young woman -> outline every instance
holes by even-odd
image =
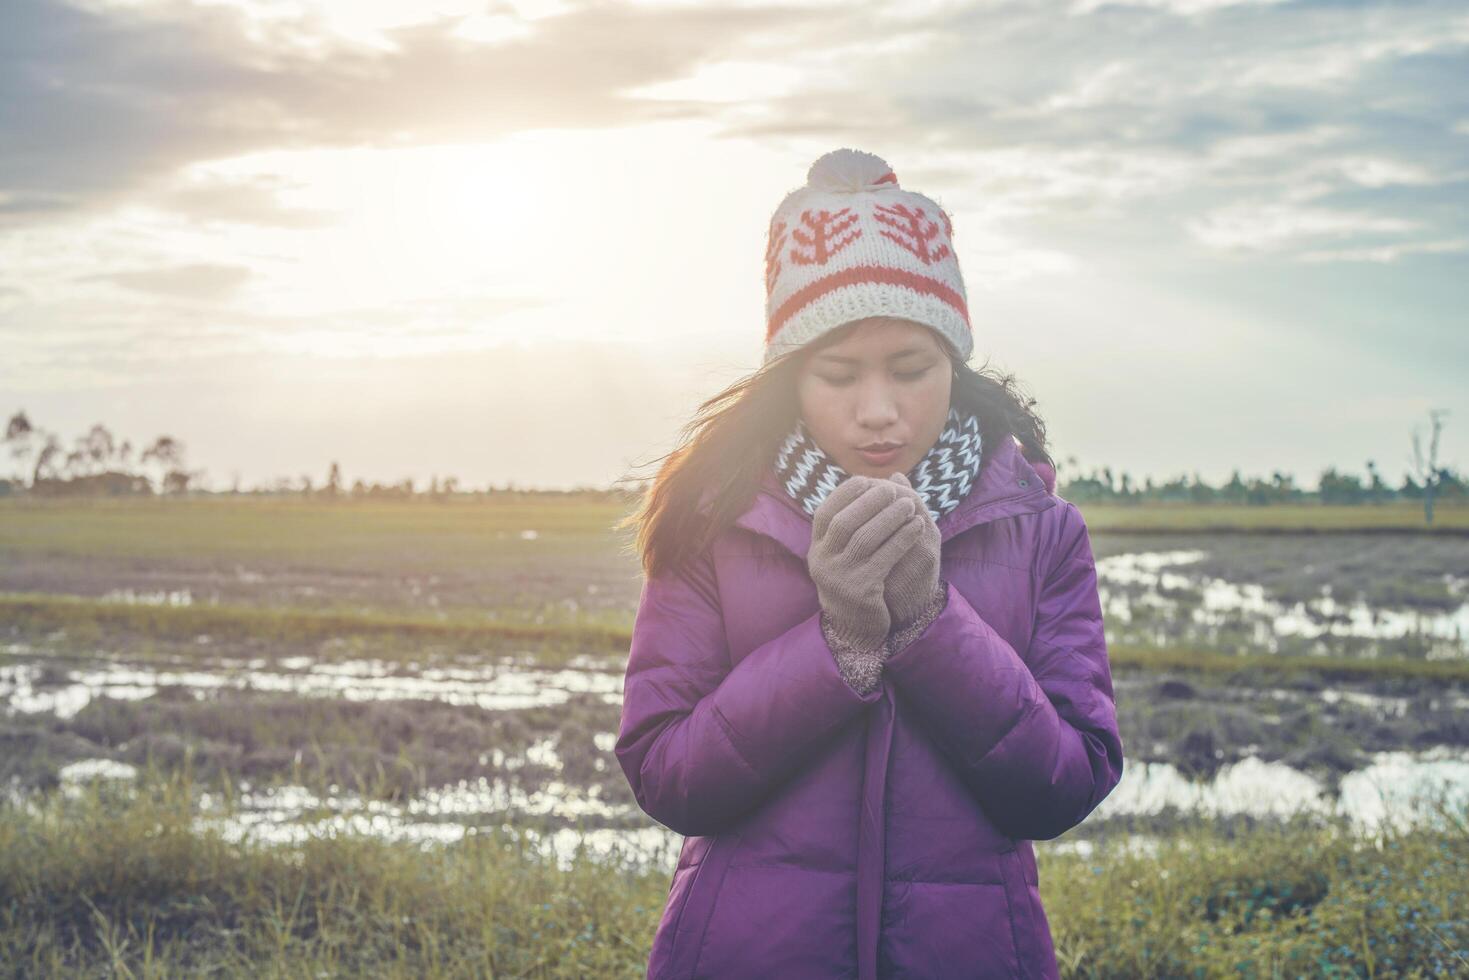
[[[931,199],[903,189],[881,158],[845,148],[821,157],[772,217],[766,254],[767,336],[762,369],[704,403],[633,517],[646,576],[632,637],[616,755],[642,809],[685,838],[648,962],[649,978],[1056,977],[1057,966],[1030,841],[1055,838],[1084,819],[1119,781],[1123,765],[1092,552],[1085,523],[1075,505],[1056,496],[1043,424],[1013,392],[1010,377],[994,378],[966,366],[973,344],[949,217]]]

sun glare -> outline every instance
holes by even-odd
[[[685,311],[749,309],[745,316],[758,317],[759,209],[735,177],[715,175],[741,167],[737,154],[693,155],[676,127],[650,126],[634,130],[545,130],[521,133],[495,142],[406,148],[357,148],[270,153],[193,167],[191,180],[275,187],[276,206],[330,215],[320,227],[284,229],[250,241],[256,274],[238,298],[254,315],[299,321],[291,346],[332,353],[333,324],[354,337],[347,346],[380,348],[371,329],[352,330],[354,321],[397,331],[393,351],[420,343],[425,351],[442,349],[453,330],[488,344],[509,338],[534,340],[613,333],[629,339],[675,330]],[[676,159],[714,185],[740,189],[739,194],[686,196],[685,181],[673,181],[668,162]],[[752,239],[743,243],[729,234],[711,241],[699,227],[744,227]]]

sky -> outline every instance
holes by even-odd
[[[759,366],[764,336],[764,237],[773,209],[819,155],[843,145],[875,153],[950,213],[976,339],[972,364],[1015,373],[1045,418],[1062,481],[1104,465],[1142,477],[1293,474],[1308,489],[1328,465],[1363,475],[1368,459],[1396,486],[1433,409],[1446,410],[1439,462],[1465,471],[1469,444],[1469,9],[1462,1],[1389,3],[1174,0],[978,2],[584,2],[576,0],[6,0],[0,3],[0,416],[19,411],[69,444],[96,422],[138,445],[168,433],[212,488],[324,477],[335,460],[349,482],[454,476],[465,486],[591,487],[651,474],[699,403]]]

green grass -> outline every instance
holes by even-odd
[[[264,560],[301,566],[406,571],[515,561],[518,555],[579,550],[598,540],[610,548],[616,543],[610,529],[629,509],[625,504],[592,498],[515,496],[446,501],[347,501],[334,503],[300,498],[187,498],[54,500],[0,499],[0,552],[125,558],[140,561],[229,558],[244,561]],[[535,540],[521,540],[522,530],[536,530]]]
[[[1342,824],[1316,825],[1302,819],[1258,826],[1236,837],[1204,821],[1195,830],[1162,840],[1155,854],[1123,849],[1093,857],[1043,853],[1039,860],[1043,896],[1064,977],[1447,977],[1469,972],[1469,812],[1440,805],[1438,828],[1362,834]]]
[[[35,637],[65,633],[57,640],[62,647],[83,650],[104,643],[112,648],[133,640],[139,643],[191,644],[200,634],[234,647],[259,647],[262,656],[277,657],[328,648],[336,658],[370,654],[380,658],[409,657],[421,661],[437,656],[474,655],[528,655],[547,667],[561,664],[578,655],[625,658],[631,639],[631,626],[566,620],[539,624],[491,623],[376,612],[349,614],[254,607],[133,605],[66,596],[0,593],[0,622],[10,626],[12,635]],[[1327,680],[1421,679],[1469,683],[1469,660],[1329,657],[1261,653],[1237,654],[1176,646],[1158,647],[1111,643],[1108,658],[1114,670],[1133,669],[1149,671],[1184,670],[1268,677],[1272,680],[1309,673]]]
[[[630,859],[581,853],[567,871],[536,850],[525,830],[490,829],[450,845],[427,848],[351,834],[277,847],[232,843],[211,830],[194,828],[198,793],[185,775],[165,779],[145,770],[141,793],[130,799],[99,783],[72,799],[53,792],[33,810],[0,806],[0,976],[442,977],[641,977],[667,883],[666,874],[639,868]]]
[[[52,792],[33,807],[0,807],[0,973],[12,976],[290,976],[641,977],[667,887],[667,871],[643,869],[626,855],[580,852],[566,871],[529,845],[524,831],[494,830],[428,848],[345,833],[278,848],[232,841],[195,824],[199,788],[183,772],[166,777],[145,768],[136,794],[98,783],[73,797]],[[1443,809],[1437,827],[1369,834],[1298,819],[1236,835],[1206,820],[1160,844],[1155,855],[1105,845],[1086,857],[1038,848],[1042,893],[1064,977],[1452,976],[1469,969],[1469,813]]]
[[[349,501],[333,503],[301,498],[231,498],[52,500],[0,499],[0,554],[65,555],[151,561],[204,560],[266,561],[313,568],[388,569],[401,572],[499,566],[529,556],[582,553],[589,547],[616,553],[628,540],[610,530],[631,508],[629,504],[594,497],[525,495],[447,501]],[[1379,506],[1278,505],[1265,507],[1180,505],[1139,507],[1089,503],[1082,508],[1092,531],[1238,531],[1258,533],[1373,530],[1469,534],[1469,506],[1439,506],[1433,527],[1424,527],[1421,507],[1408,501]],[[538,532],[535,540],[521,540],[520,532],[529,529]]]
[[[0,593],[0,621],[17,637],[55,636],[63,648],[82,650],[105,647],[193,644],[201,634],[211,638],[211,647],[222,645],[235,654],[246,649],[272,659],[330,647],[336,657],[358,657],[370,645],[372,655],[383,659],[403,657],[421,661],[439,656],[533,655],[542,665],[557,665],[579,655],[625,657],[631,630],[564,614],[559,621],[527,623],[473,621],[464,616],[442,618],[380,611],[328,612],[254,606],[172,606],[120,603],[79,597],[23,593]]]
[[[1090,530],[1109,532],[1329,533],[1352,532],[1383,532],[1469,535],[1469,506],[1437,504],[1433,524],[1425,524],[1422,505],[1415,502],[1395,502],[1376,506],[1358,505],[1283,504],[1264,506],[1208,505],[1189,504],[1134,506],[1098,503],[1080,505]]]
[[[1113,670],[1132,669],[1154,672],[1177,670],[1236,675],[1243,681],[1252,676],[1262,678],[1260,684],[1272,684],[1298,675],[1313,675],[1324,680],[1361,681],[1400,679],[1469,682],[1469,660],[1432,660],[1392,657],[1372,658],[1332,657],[1308,655],[1281,655],[1265,653],[1238,654],[1177,646],[1158,647],[1121,644],[1109,644],[1108,658]]]

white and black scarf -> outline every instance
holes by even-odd
[[[977,416],[969,413],[962,415],[951,405],[944,429],[928,452],[906,475],[935,521],[958,505],[971,490],[976,480],[981,461],[981,435]],[[796,425],[781,444],[774,466],[784,488],[811,516],[829,493],[850,475],[824,452],[811,437],[802,419]]]

